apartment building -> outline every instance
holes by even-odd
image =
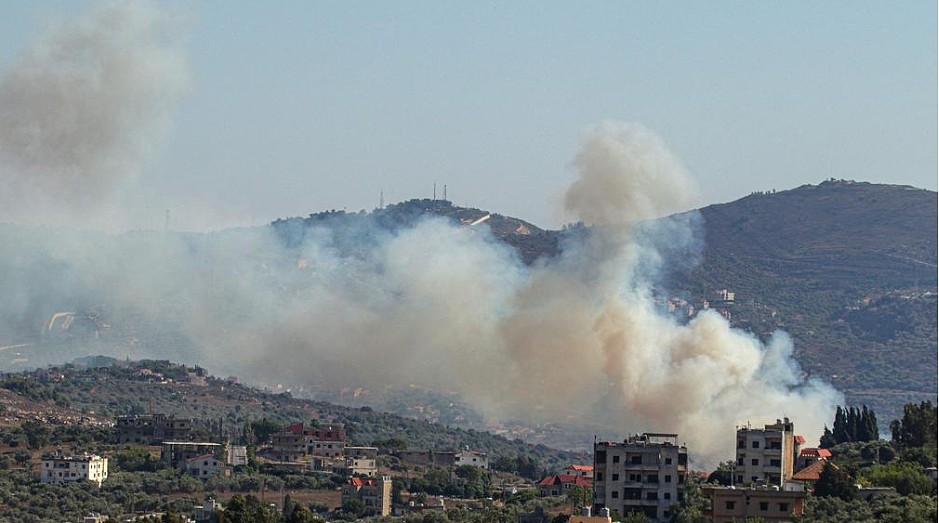
[[[736,469],[734,475],[734,484],[739,486],[746,485],[762,485],[782,487],[788,479],[792,477],[796,460],[799,454],[799,446],[804,442],[804,438],[794,434],[794,426],[787,417],[760,428],[738,427],[736,437]]]
[[[669,521],[672,515],[674,506],[683,494],[687,475],[688,454],[686,446],[677,444],[677,434],[645,433],[631,436],[622,442],[596,442],[594,448],[594,509],[598,511],[604,508],[615,510],[625,517],[629,512],[640,512],[644,514],[654,523]]]
[[[161,446],[161,460],[165,461],[170,467],[180,469],[184,467],[187,459],[208,454],[214,455],[221,452],[223,446],[217,443],[201,442],[185,442],[165,441]]]
[[[73,481],[90,481],[96,483],[99,487],[108,475],[108,460],[99,456],[86,454],[82,456],[43,456],[41,466],[40,477],[41,483],[47,484],[54,483],[63,483]]]
[[[168,416],[164,414],[152,414],[150,415],[140,415],[118,416],[115,425],[115,438],[118,443],[139,443],[144,444],[159,443],[165,440],[183,441],[189,439],[192,431],[193,420],[186,418],[177,418],[173,415]]]

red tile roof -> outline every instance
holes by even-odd
[[[800,445],[804,444],[806,440],[805,439],[804,437],[800,435],[796,435],[794,438],[796,444]]]
[[[583,465],[573,464],[566,468],[573,470],[582,471],[593,471],[593,466],[591,465]]]
[[[802,481],[817,481],[825,467],[829,463],[826,459],[821,459],[814,462],[796,473],[792,477],[793,480]],[[835,465],[831,464],[836,470],[839,468]]]
[[[537,483],[540,486],[547,486],[556,485],[571,484],[588,487],[592,485],[590,480],[577,475],[555,474],[557,475],[547,476]]]
[[[360,477],[354,477],[349,479],[348,484],[361,487],[367,485],[376,485],[375,480],[359,478]]]
[[[831,452],[829,449],[809,448],[804,448],[806,449],[801,449],[800,454],[802,456],[808,457],[827,458],[831,458]]]

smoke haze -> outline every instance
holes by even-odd
[[[566,211],[590,226],[567,234],[562,255],[527,266],[483,226],[469,227],[433,217],[393,230],[362,219],[359,228],[343,229],[341,242],[328,224],[302,229],[249,228],[209,234],[138,233],[114,236],[12,226],[0,226],[0,283],[6,291],[0,303],[0,346],[23,328],[34,333],[57,310],[96,310],[114,325],[112,352],[119,356],[170,358],[254,381],[375,388],[415,384],[435,390],[456,392],[491,418],[571,420],[603,426],[612,440],[639,431],[676,431],[694,455],[709,465],[733,456],[735,424],[768,422],[787,414],[811,440],[843,398],[827,384],[803,379],[792,358],[792,342],[779,332],[766,345],[707,310],[685,324],[665,315],[654,300],[658,275],[665,265],[694,262],[702,247],[696,212],[660,218],[688,206],[694,195],[691,178],[660,138],[640,125],[607,123],[587,132],[574,162],[577,177],[564,197]],[[67,213],[95,210],[132,179],[166,121],[166,111],[186,86],[185,66],[177,54],[159,44],[167,35],[163,16],[146,3],[107,5],[79,24],[41,42],[0,78],[0,169],[11,192],[4,192],[5,218],[36,218],[31,209],[65,208]]]
[[[7,68],[0,72],[0,183],[0,220],[51,224],[87,224],[99,226],[127,211],[120,208],[120,193],[134,181],[168,124],[170,111],[190,84],[187,66],[179,45],[182,24],[180,19],[146,1],[103,3],[91,13],[55,26],[33,44]]]

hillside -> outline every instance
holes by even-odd
[[[0,244],[10,247],[0,254],[0,370],[13,371],[59,363],[90,354],[167,359],[205,366],[216,372],[241,372],[226,351],[242,331],[290,350],[298,337],[277,338],[281,328],[301,328],[305,318],[291,314],[325,297],[341,296],[360,304],[393,303],[403,290],[383,283],[386,250],[374,248],[432,214],[471,233],[485,231],[517,251],[519,259],[528,264],[559,255],[566,234],[581,234],[583,228],[550,232],[525,221],[483,210],[456,206],[449,201],[422,199],[398,203],[368,213],[332,211],[279,220],[262,227],[198,234],[135,232],[117,235],[0,225]],[[699,311],[707,303],[722,312],[737,326],[764,337],[779,328],[795,338],[795,355],[805,372],[836,384],[851,404],[865,403],[875,408],[884,422],[899,416],[903,403],[935,398],[937,387],[937,269],[937,193],[908,187],[831,180],[786,191],[753,194],[738,201],[701,208],[701,263],[690,270],[684,260],[672,260],[658,291],[663,298],[679,298]],[[577,443],[545,438],[566,431],[554,426],[524,427],[503,419],[494,425],[447,392],[411,387],[370,386],[366,380],[339,384],[302,375],[284,376],[264,366],[261,359],[242,362],[269,374],[244,373],[255,383],[293,383],[316,397],[466,427],[497,427],[509,435],[569,448]],[[318,336],[304,336],[310,354],[315,354]],[[364,395],[346,395],[342,389],[364,387]],[[720,290],[733,292],[735,300],[722,300]]]
[[[815,186],[808,185],[787,191],[754,194],[734,202],[701,208],[704,225],[705,246],[701,264],[689,273],[674,275],[671,285],[693,296],[710,299],[730,312],[733,324],[764,336],[776,329],[786,330],[795,339],[796,357],[808,373],[825,378],[844,391],[850,404],[868,403],[888,419],[898,416],[903,402],[934,398],[937,390],[937,300],[937,193],[908,187],[831,180]],[[734,304],[720,304],[715,291],[726,289],[736,293]]]

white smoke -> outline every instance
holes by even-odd
[[[182,24],[180,18],[145,0],[101,4],[93,12],[54,26],[0,74],[0,215],[0,220],[37,223],[95,223],[120,213],[116,197],[133,182],[168,124],[170,111],[189,85],[187,66],[179,45]]]
[[[692,179],[659,137],[639,125],[607,123],[589,131],[575,160],[578,175],[563,199],[568,212],[591,227],[570,232],[561,255],[526,267],[512,250],[491,237],[484,226],[470,228],[431,218],[394,232],[377,228],[349,229],[364,237],[349,256],[324,227],[301,231],[302,241],[289,247],[271,227],[198,235],[130,234],[114,237],[0,228],[0,288],[0,316],[23,323],[50,311],[100,307],[125,326],[116,354],[170,358],[241,376],[245,380],[375,388],[411,384],[458,393],[491,416],[576,421],[602,427],[611,438],[638,431],[675,431],[704,464],[734,456],[734,424],[768,421],[787,415],[810,437],[818,433],[841,397],[828,385],[803,379],[793,361],[791,340],[779,333],[765,345],[708,311],[683,324],[660,312],[653,299],[661,266],[696,259],[700,246],[696,213],[660,218],[688,208],[694,196]],[[96,213],[133,180],[166,124],[168,111],[187,86],[186,65],[175,43],[179,33],[174,19],[147,2],[106,4],[74,25],[51,33],[0,76],[0,219],[44,223]],[[0,322],[0,338],[9,326]]]

